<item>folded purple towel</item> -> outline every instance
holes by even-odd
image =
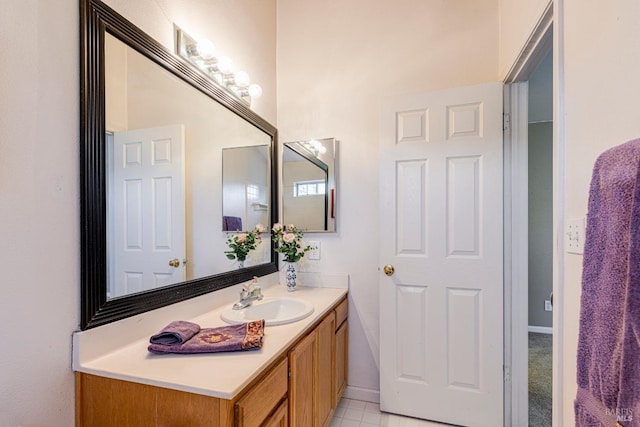
[[[214,328],[201,329],[198,333],[186,342],[179,344],[166,345],[153,343],[148,346],[148,350],[154,354],[177,353],[189,354],[196,353],[226,352],[233,351],[240,351],[254,349],[258,349],[262,347],[264,334],[264,320],[259,320],[251,322]]]
[[[150,338],[150,343],[164,345],[179,345],[184,343],[190,339],[200,331],[200,326],[194,323],[183,321],[173,321],[158,333],[154,335]]]

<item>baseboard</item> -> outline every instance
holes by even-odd
[[[345,390],[344,397],[346,398],[374,403],[380,403],[380,390],[375,390],[357,387],[351,386],[347,386]]]
[[[553,328],[551,327],[532,326],[528,326],[528,332],[538,333],[549,334],[553,334]]]

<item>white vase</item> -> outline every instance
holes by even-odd
[[[237,261],[238,269],[240,269],[244,268],[244,266],[245,260],[239,260]]]
[[[295,263],[291,262],[286,262],[287,267],[286,268],[286,280],[287,290],[290,292],[295,291],[297,275],[296,274]]]

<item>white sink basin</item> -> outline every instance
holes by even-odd
[[[313,313],[314,309],[312,305],[306,301],[296,298],[285,297],[271,298],[266,297],[262,300],[253,302],[251,306],[239,310],[235,310],[230,307],[222,311],[221,316],[222,320],[228,323],[234,324],[257,320],[264,319],[266,325],[280,325],[295,322],[304,318]]]

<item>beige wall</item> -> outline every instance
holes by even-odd
[[[312,268],[350,273],[350,351],[349,384],[351,389],[374,395],[379,388],[378,367],[379,340],[378,331],[378,231],[380,226],[378,194],[378,165],[379,112],[382,99],[387,95],[498,81],[498,0],[463,0],[452,2],[421,0],[377,1],[373,7],[369,0],[323,1],[278,0],[278,125],[281,141],[305,140],[330,136],[340,140],[340,154],[338,200],[338,234],[311,235],[322,244],[322,260],[306,261],[305,268]]]
[[[23,1],[1,0],[0,5],[0,160],[0,257],[3,261],[0,306],[0,339],[2,346],[0,353],[0,424],[16,427],[19,423],[68,426],[73,425],[73,377],[71,371],[71,334],[79,322],[79,214],[78,191],[79,174],[78,111],[78,6],[75,0],[48,1],[27,0]]]
[[[604,8],[597,1],[565,0],[564,20],[565,112],[564,118],[566,159],[564,163],[565,173],[565,219],[578,218],[586,215],[589,183],[594,162],[601,152],[611,147],[640,136],[640,112],[637,107],[640,92],[637,71],[640,66],[640,28],[636,19],[640,14],[640,3],[634,0],[622,0],[610,3]],[[579,319],[579,301],[581,285],[582,256],[566,254],[564,270],[564,340],[563,344],[564,364],[564,388],[563,395],[564,425],[573,425],[573,401],[576,389],[576,354]]]
[[[3,350],[0,354],[0,424],[10,426],[70,426],[74,424],[74,383],[71,368],[71,334],[79,325],[80,262],[79,223],[79,67],[78,0],[0,0],[0,230],[0,258],[5,262],[0,285],[3,294],[0,300],[0,334]],[[272,123],[276,121],[275,86],[275,0],[242,0],[210,2],[186,0],[168,2],[115,0],[108,2],[168,47],[172,46],[172,21],[188,29],[206,26],[211,32],[208,36],[222,48],[264,88],[264,97],[254,104],[256,111]]]
[[[500,56],[499,69],[501,79],[505,77],[509,70],[516,60],[547,6],[551,0],[500,0]]]

